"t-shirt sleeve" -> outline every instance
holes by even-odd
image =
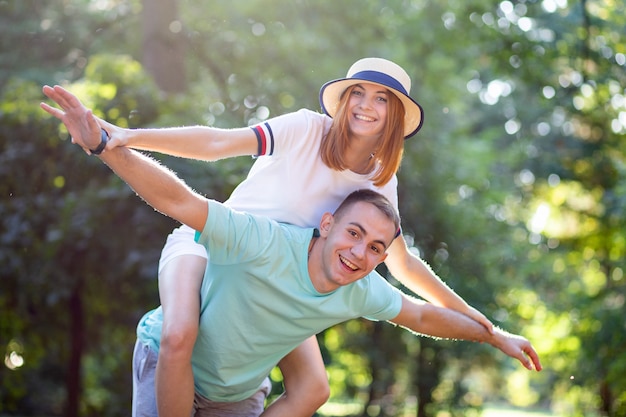
[[[307,109],[301,109],[301,110],[276,117],[250,127],[257,136],[258,146],[257,156],[280,156],[293,150],[303,138],[305,132],[308,132],[314,117],[320,117],[322,116]]]
[[[398,289],[394,287],[375,271],[368,276],[369,284],[367,291],[367,312],[362,316],[367,319],[374,321],[384,321],[393,319],[400,313],[402,305],[402,292]]]

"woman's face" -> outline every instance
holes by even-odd
[[[347,108],[347,115],[351,132],[357,136],[370,137],[379,138],[383,131],[386,123],[389,96],[390,92],[385,88],[378,85],[363,82],[365,83],[354,85],[348,99]]]

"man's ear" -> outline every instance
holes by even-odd
[[[329,212],[325,212],[322,217],[320,224],[319,230],[322,237],[327,237],[328,234],[332,226],[334,219],[333,215]]]

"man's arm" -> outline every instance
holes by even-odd
[[[392,244],[388,250],[388,256],[384,262],[393,276],[414,293],[437,306],[449,308],[464,314],[480,323],[493,333],[493,324],[482,313],[469,305],[457,294],[441,280],[423,260],[410,252],[403,237],[399,236]]]
[[[488,343],[510,356],[519,360],[529,370],[535,369],[538,371],[542,369],[538,355],[528,340],[521,336],[510,334],[495,327],[493,335],[482,325],[468,317],[453,310],[443,308],[403,295],[402,307],[400,313],[391,322],[420,334],[447,339],[456,339]]]
[[[207,200],[193,191],[171,171],[161,165],[155,160],[131,149],[119,147],[102,153],[99,157],[105,163],[141,197],[156,210],[177,220],[196,230],[203,230],[208,213],[208,207]],[[91,111],[84,107],[73,95],[65,95],[47,86],[44,90],[45,94],[55,101],[62,109],[53,108],[43,102],[41,107],[46,111],[63,122],[67,127],[73,142],[87,150],[96,149],[101,140],[101,129]]]
[[[194,192],[180,179],[171,171],[161,165],[155,160],[134,150],[123,148],[116,148],[100,155],[100,159],[104,162],[143,199],[156,210],[183,223],[195,230],[202,231],[205,225],[208,213],[207,199]]]

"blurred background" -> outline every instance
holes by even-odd
[[[71,144],[64,128],[39,108],[44,84],[63,84],[103,118],[125,127],[205,125],[240,127],[304,107],[319,110],[318,91],[323,82],[344,76],[349,66],[360,57],[379,56],[399,62],[413,78],[412,94],[425,109],[425,127],[406,143],[399,188],[403,230],[410,244],[458,294],[504,329],[525,335],[540,352],[545,371],[532,373],[490,346],[417,337],[387,324],[354,320],[319,334],[333,393],[321,416],[407,416],[430,417],[477,416],[626,416],[625,236],[626,222],[626,9],[623,0],[446,0],[288,0],[209,1],[173,0],[0,0],[0,345],[5,359],[0,366],[0,416],[130,416],[132,350],[138,318],[159,304],[156,277],[158,254],[175,222],[151,210],[102,164]],[[243,157],[209,164],[155,155],[199,191],[223,201],[254,161]],[[276,393],[280,391],[281,375],[272,373]]]

